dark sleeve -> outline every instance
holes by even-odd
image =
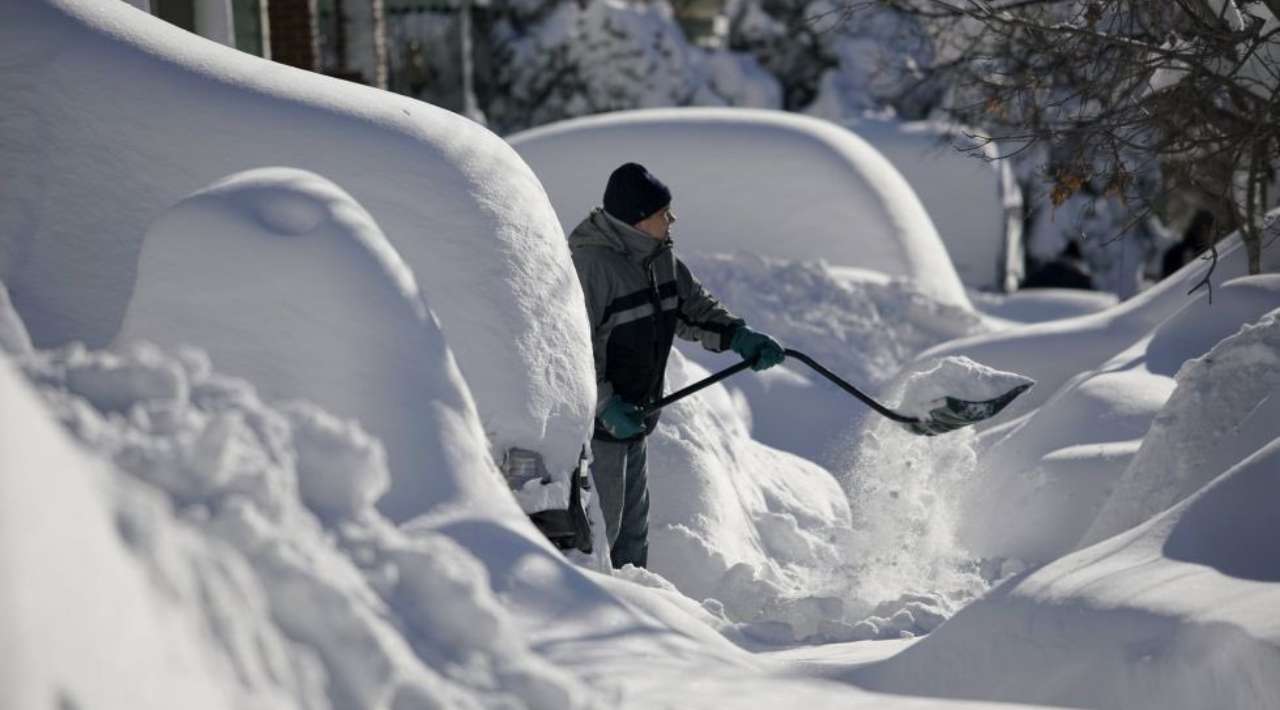
[[[728,349],[733,333],[745,321],[733,314],[716,299],[710,295],[682,261],[676,258],[676,272],[677,290],[680,300],[679,315],[676,334],[686,340],[699,342],[704,348],[713,352],[720,352]]]

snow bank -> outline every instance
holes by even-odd
[[[1193,337],[1208,343],[1217,329],[1239,322],[1234,316],[1249,322],[1259,309],[1278,309],[1223,341],[1197,359],[1187,361],[1178,371],[1176,388],[1163,411],[1156,418],[1136,454],[1081,541],[1085,545],[1098,542],[1146,520],[1203,487],[1216,474],[1239,460],[1241,452],[1253,449],[1273,435],[1280,416],[1280,275],[1268,275],[1232,281],[1222,294],[1235,296],[1210,308],[1192,306],[1165,322],[1152,339],[1152,348],[1166,355],[1171,351],[1191,349],[1186,341]]]
[[[1188,303],[1187,292],[1205,277],[1211,266],[1207,257],[1193,260],[1172,276],[1113,308],[1065,320],[1045,322],[963,338],[927,350],[918,356],[918,362],[927,363],[940,356],[963,355],[997,369],[1023,374],[1038,382],[1037,386],[1011,404],[1007,411],[1010,418],[1022,415],[1042,405],[1076,374],[1092,369],[1131,345]],[[1223,283],[1247,274],[1247,256],[1237,235],[1218,244],[1219,258],[1211,279],[1216,291]],[[1264,250],[1262,268],[1264,272],[1280,270],[1280,250]],[[1267,235],[1280,231],[1279,212],[1269,216]]]
[[[698,108],[622,112],[571,120],[514,134],[507,139],[531,165],[545,187],[566,230],[573,228],[599,202],[610,171],[626,161],[640,161],[673,189],[673,208],[680,220],[674,232],[678,247],[688,253],[751,251],[761,255],[798,260],[824,259],[835,265],[856,266],[914,279],[927,295],[947,305],[969,308],[967,298],[929,216],[901,174],[867,142],[829,122],[798,115],[760,110]]]
[[[941,488],[972,470],[972,450],[967,469],[941,470],[935,476],[919,465],[914,477],[895,470],[879,479],[881,484],[898,475],[890,500],[836,480],[827,470],[749,439],[741,402],[722,385],[716,385],[670,407],[649,443],[651,503],[649,564],[652,571],[728,625],[727,633],[750,647],[805,642],[850,641],[928,633],[984,586],[978,576],[959,570],[965,561],[949,536],[951,519],[944,516],[952,499]],[[706,376],[705,370],[677,352],[668,368],[670,386],[679,387]],[[903,438],[883,458],[897,457],[913,437],[898,427]],[[879,458],[867,470],[868,478],[886,467]]]
[[[1280,702],[1280,589],[1271,504],[1279,492],[1280,440],[1275,438],[1275,382],[1258,376],[1275,370],[1280,314],[1274,313],[1220,342],[1207,356],[1189,362],[1177,373],[1177,390],[1164,407],[1125,476],[1126,485],[1118,489],[1114,509],[1128,515],[1101,515],[1092,537],[1200,488],[1172,507],[1129,530],[1013,580],[962,611],[927,638],[897,656],[847,675],[851,681],[878,690],[1089,707],[1162,708],[1271,707]],[[1191,445],[1210,445],[1215,431],[1233,430],[1230,441],[1167,471],[1170,456],[1153,452],[1165,450],[1181,435],[1192,437]],[[1164,482],[1153,505],[1138,504],[1132,495],[1138,482]],[[1230,421],[1218,422],[1230,410]]]
[[[67,440],[7,358],[0,357],[0,567],[8,582],[0,592],[0,631],[5,639],[4,663],[0,665],[0,704],[13,708],[97,706],[119,708],[216,708],[255,701],[262,707],[294,707],[288,696],[303,698],[311,688],[301,669],[285,661],[286,643],[277,632],[257,632],[266,625],[260,589],[243,587],[244,563],[217,549],[203,551],[212,569],[201,578],[181,568],[200,554],[189,536],[165,529],[165,550],[176,559],[171,574],[154,581],[136,559],[125,534],[153,534],[155,530],[132,530],[141,516],[130,508],[151,509],[156,501],[131,487],[112,488],[112,475]],[[224,636],[259,644],[261,656],[252,667],[241,667],[242,687],[228,658],[212,650],[199,616],[174,599],[193,596],[201,582],[221,601],[235,604],[238,625],[224,625]]]
[[[18,620],[46,621],[17,636],[16,658],[57,659],[56,671],[26,674],[5,693],[50,683],[80,704],[96,706],[132,696],[168,707],[207,700],[213,706],[307,707],[489,707],[517,703],[533,708],[581,707],[591,696],[577,681],[533,654],[511,613],[496,598],[484,564],[423,519],[411,536],[395,528],[372,507],[389,476],[379,446],[359,425],[300,402],[279,410],[261,402],[250,383],[212,372],[204,353],[188,350],[175,357],[139,344],[126,356],[77,346],[35,354],[22,363],[55,415],[85,448],[108,458],[115,468],[82,460],[50,426],[47,411],[4,367],[4,422],[29,426],[37,433],[5,443],[0,478],[4,485],[40,484],[4,497],[21,505],[5,515],[6,531],[0,539],[8,575],[22,579]],[[546,545],[508,497],[492,496],[484,508],[465,510],[470,520],[513,525],[530,544]],[[33,465],[70,478],[56,492],[28,473]],[[179,387],[158,390],[142,372],[168,372]],[[66,661],[103,655],[100,668]],[[82,596],[85,575],[93,577],[94,601]],[[57,638],[66,638],[66,658],[55,651]],[[25,435],[24,428],[5,425],[4,434]],[[23,550],[40,552],[34,569]],[[41,535],[41,525],[58,527]]]
[[[1148,451],[1143,457],[1188,455],[1193,461],[1213,450],[1224,429],[1215,427],[1201,435],[1179,434],[1177,443],[1153,438],[1152,425],[1170,405],[1175,386],[1174,376],[1185,361],[1205,355],[1218,341],[1280,305],[1280,281],[1273,275],[1237,278],[1215,289],[1212,305],[1205,294],[1183,300],[1182,308],[1125,350],[1075,376],[1034,413],[989,435],[990,447],[984,449],[959,533],[969,550],[986,557],[1019,559],[1029,563],[1044,563],[1081,546],[1081,537],[1102,509],[1114,487],[1136,486],[1127,502],[1107,515],[1125,510],[1107,529],[1107,537],[1168,507],[1175,500],[1153,489],[1175,479],[1180,467],[1171,460],[1160,464],[1138,463],[1134,457],[1141,447]],[[1229,428],[1242,414],[1224,410],[1221,427]],[[1122,481],[1136,475],[1142,483]],[[1265,396],[1266,386],[1258,387],[1259,396]],[[1205,482],[1200,480],[1184,496]]]
[[[401,520],[447,502],[484,505],[504,488],[493,464],[485,465],[487,446],[471,396],[435,320],[427,312],[412,275],[367,213],[335,185],[313,174],[287,169],[262,169],[230,177],[192,195],[165,212],[148,230],[139,259],[137,284],[117,341],[124,344],[144,339],[168,347],[188,344],[202,347],[220,370],[251,380],[270,400],[307,399],[341,416],[358,420],[380,439],[392,474],[392,487],[380,507],[393,518]]]
[[[37,346],[81,340],[98,347],[116,335],[131,294],[144,233],[175,203],[229,175],[266,166],[294,166],[333,180],[369,213],[418,280],[457,356],[495,449],[518,445],[542,452],[554,472],[571,468],[587,435],[593,398],[590,350],[581,297],[561,230],[535,176],[509,146],[479,125],[415,100],[270,62],[203,40],[120,2],[35,1],[0,5],[0,132],[0,161],[10,168],[0,206],[0,273]],[[275,228],[304,229],[316,211],[281,197],[279,214],[262,214]],[[287,275],[289,265],[277,262],[274,274]]]
[[[802,459],[764,446],[750,439],[733,400],[723,387],[715,386],[668,408],[657,431],[649,440],[651,503],[649,568],[674,583],[681,592],[696,600],[714,598],[730,620],[741,623],[777,623],[784,640],[813,635],[821,618],[840,619],[844,613],[842,600],[822,597],[815,587],[824,571],[836,562],[838,553],[830,538],[832,531],[849,527],[847,500],[827,471]],[[707,372],[675,352],[667,372],[671,388],[681,387],[705,376]]]

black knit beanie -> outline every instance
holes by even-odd
[[[671,203],[672,197],[669,188],[638,163],[625,163],[610,174],[605,191],[603,205],[605,210],[614,217],[630,225],[638,223]]]

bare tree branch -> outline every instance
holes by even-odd
[[[955,88],[946,110],[959,122],[980,127],[997,141],[1016,141],[1019,155],[1043,147],[1051,197],[1056,206],[1083,189],[1093,196],[1109,194],[1134,203],[1133,215],[1149,215],[1175,195],[1213,210],[1222,235],[1239,226],[1249,252],[1251,271],[1260,268],[1261,222],[1267,208],[1272,165],[1280,161],[1280,28],[1255,5],[1242,11],[1244,22],[1203,0],[1168,0],[1159,4],[1133,0],[877,0],[876,5],[895,9],[921,22],[945,59],[927,68],[921,81],[939,80]],[[1280,0],[1265,3],[1274,12],[1280,8]]]

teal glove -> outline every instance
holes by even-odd
[[[745,325],[738,328],[731,339],[730,348],[745,360],[752,363],[752,370],[761,371],[781,363],[785,357],[784,349],[780,343],[766,334],[755,331]]]
[[[637,406],[625,401],[619,395],[614,395],[606,404],[598,416],[603,428],[612,436],[618,439],[629,439],[643,432],[644,428],[643,414]]]

